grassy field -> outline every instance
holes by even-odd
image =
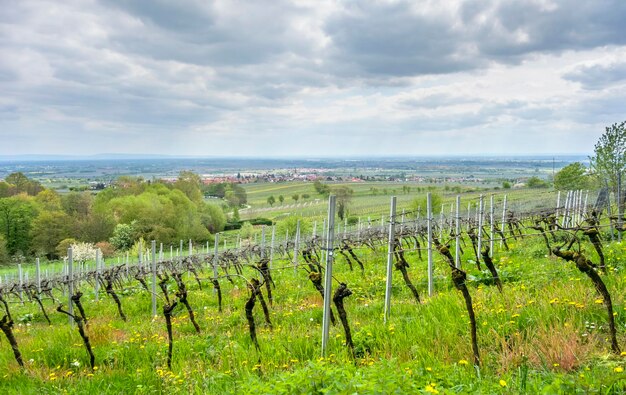
[[[19,369],[7,341],[0,342],[0,394],[54,393],[164,393],[337,394],[360,393],[493,393],[562,394],[579,393],[618,394],[626,392],[626,354],[611,354],[608,336],[606,310],[589,279],[572,264],[548,255],[540,237],[510,242],[511,251],[496,250],[494,260],[505,285],[502,293],[490,285],[489,276],[472,265],[469,247],[463,259],[478,324],[478,340],[481,356],[481,367],[473,367],[467,314],[461,294],[452,287],[449,268],[435,255],[435,294],[427,296],[426,260],[408,251],[409,273],[423,301],[416,304],[398,272],[394,272],[390,321],[383,324],[386,248],[360,248],[355,251],[365,264],[365,271],[350,271],[343,257],[336,256],[334,288],[344,281],[354,294],[344,300],[355,345],[355,358],[347,351],[342,325],[332,326],[328,356],[321,358],[322,300],[302,269],[295,270],[288,261],[274,261],[275,299],[270,311],[272,328],[265,324],[258,304],[254,311],[260,346],[257,352],[250,338],[243,307],[249,295],[243,279],[221,280],[224,297],[224,310],[218,313],[217,298],[207,280],[200,290],[191,277],[186,279],[190,299],[202,331],[197,335],[184,310],[177,308],[173,322],[174,349],[172,371],[166,365],[167,333],[159,302],[159,315],[151,317],[150,296],[136,281],[126,283],[120,292],[128,323],[118,318],[114,303],[102,293],[96,302],[91,286],[83,284],[83,302],[89,322],[87,329],[96,357],[96,369],[89,369],[88,358],[76,327],[69,327],[67,317],[55,311],[52,301],[44,301],[54,324],[50,328],[34,303],[9,303],[16,324],[14,331],[27,367]],[[626,247],[616,242],[603,248],[610,268],[602,277],[612,295],[620,346],[626,349]],[[583,248],[592,260],[598,261],[592,247],[584,242]],[[251,269],[244,268],[244,277],[257,276]]]
[[[450,205],[454,203],[456,195],[460,194],[462,199],[461,212],[467,212],[467,204],[471,202],[473,211],[475,211],[480,193],[484,195],[486,207],[489,202],[489,195],[495,195],[495,204],[500,204],[507,194],[510,209],[521,209],[527,202],[538,202],[542,205],[556,205],[558,192],[547,189],[510,189],[506,190],[490,188],[480,183],[457,185],[452,184],[445,188],[438,184],[383,182],[355,182],[351,183],[330,183],[331,187],[346,186],[354,191],[348,206],[348,215],[365,219],[379,220],[382,214],[388,216],[391,196],[397,196],[397,209],[399,213],[404,209],[408,211],[414,199],[424,199],[428,191],[441,195],[446,206],[444,210],[445,215],[450,215]],[[295,215],[321,221],[327,214],[327,198],[316,193],[311,182],[291,182],[289,183],[277,183],[245,184],[250,209],[240,210],[240,218],[245,219],[263,217],[278,220],[290,215]],[[272,207],[267,202],[268,196],[273,196],[277,199],[281,194],[286,198],[282,204],[277,201]],[[295,201],[290,197],[295,194],[310,194],[309,199]],[[403,190],[403,186],[410,187],[408,193]],[[378,189],[376,194],[372,193],[372,188]],[[564,194],[561,203],[565,202]]]

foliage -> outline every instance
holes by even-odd
[[[67,255],[68,249],[73,245],[79,242],[72,238],[68,238],[63,240],[57,245],[56,250],[56,255],[60,257],[66,257]]]
[[[165,243],[170,243],[182,239],[190,238],[197,241],[205,241],[209,239],[209,233],[208,226],[221,228],[225,222],[223,212],[201,202],[197,204],[193,202],[181,191],[177,189],[170,189],[161,184],[145,186],[145,191],[137,195],[130,195],[115,197],[103,205],[105,212],[110,212],[121,223],[130,223],[135,221],[133,226],[138,236],[143,237],[148,240],[158,240]],[[117,247],[116,242],[111,241]]]
[[[224,199],[227,201],[230,206],[241,206],[247,204],[247,194],[245,190],[241,185],[234,183],[214,183],[203,186],[203,191],[206,196],[212,196]]]
[[[248,222],[245,222],[241,227],[239,233],[242,239],[246,240],[250,240],[253,238],[254,234],[254,228],[252,224]]]
[[[275,197],[272,195],[267,198],[267,202],[270,206],[274,206],[273,205],[276,201]]]
[[[253,225],[262,225],[271,226],[273,225],[273,221],[267,218],[257,217],[259,218],[254,218],[249,220],[248,222],[249,222]]]
[[[116,250],[113,245],[109,242],[105,241],[102,241],[95,244],[95,248],[100,250],[103,258],[109,258],[114,256],[116,252]]]
[[[33,220],[37,214],[37,209],[32,197],[22,194],[6,198],[0,199],[0,232],[6,241],[8,253],[13,255],[19,252],[25,254],[30,251],[31,243],[31,225]]]
[[[316,192],[321,195],[327,197],[331,192],[331,188],[326,184],[325,184],[318,180],[314,180],[313,186]]]
[[[547,181],[543,180],[536,176],[532,176],[534,177],[531,177],[527,180],[526,185],[527,187],[532,189],[547,188],[549,187],[549,183]]]
[[[336,195],[337,213],[338,217],[342,220],[347,216],[348,205],[352,199],[352,196],[354,192],[352,189],[346,186],[340,186],[332,188],[332,193]]]
[[[9,256],[7,247],[6,242],[3,235],[0,234],[0,265],[7,264],[9,263]]]
[[[617,186],[617,178],[618,173],[623,173],[626,169],[626,122],[616,123],[607,128],[594,147],[594,155],[590,157],[591,167],[600,179],[607,180],[610,186],[616,190]]]
[[[587,168],[581,162],[574,162],[564,167],[555,174],[554,181],[554,187],[558,190],[576,190],[587,189],[592,186],[592,179],[587,173]]]
[[[190,171],[181,171],[178,176],[177,180],[174,184],[174,188],[181,190],[190,200],[197,203],[202,201],[203,195],[201,189],[202,183],[200,177],[196,174]]]
[[[278,199],[281,204],[283,203],[285,198],[284,197],[283,195],[280,195],[279,194]]]
[[[423,217],[426,215],[427,207],[427,196],[424,196],[413,199],[409,208],[411,216],[416,217],[418,216]],[[431,192],[431,209],[433,214],[438,214],[441,212],[443,199],[441,195]]]
[[[223,211],[220,207],[214,204],[207,203],[203,203],[199,205],[200,220],[203,225],[209,232],[214,234],[219,232],[223,230],[225,226],[226,222],[226,216]],[[238,211],[237,207],[233,207],[233,213],[234,211],[233,217],[238,217]],[[183,238],[189,238],[184,235],[179,235]]]
[[[0,189],[0,197],[7,197],[17,195],[23,193],[31,196],[35,196],[44,189],[38,181],[31,180],[22,173],[20,172],[16,172],[8,175],[5,179],[4,184]]]
[[[121,251],[125,251],[132,247],[136,239],[136,235],[134,227],[134,223],[127,224],[121,223],[116,225],[114,229],[113,234],[109,241],[114,248]]]
[[[292,198],[296,203],[299,200],[300,196],[299,194],[294,194],[293,196],[292,194]]]
[[[511,187],[511,183],[507,181],[503,181],[502,186],[503,189],[510,189]]]
[[[282,236],[288,233],[292,239],[295,235],[297,230],[298,224],[298,220],[300,223],[300,230],[301,234],[307,234],[311,233],[312,229],[312,225],[310,219],[304,218],[297,216],[293,215],[285,218],[277,222],[276,229],[277,234]]]
[[[32,249],[37,252],[37,255],[44,255],[49,259],[55,259],[65,255],[57,255],[57,247],[61,241],[69,237],[70,233],[68,227],[70,217],[64,211],[42,211],[32,222],[31,234],[32,238]]]

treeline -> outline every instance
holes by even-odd
[[[220,185],[204,186],[197,174],[184,171],[173,184],[161,181],[149,181],[133,177],[122,176],[111,186],[96,194],[89,192],[72,192],[60,194],[53,190],[43,188],[39,182],[29,179],[21,173],[10,174],[4,181],[0,181],[0,264],[35,256],[57,259],[63,257],[68,246],[78,242],[95,243],[106,255],[129,249],[139,240],[157,240],[164,243],[176,243],[181,239],[191,239],[197,242],[205,242],[213,239],[212,234],[223,230],[226,223],[225,211],[230,206],[238,206],[246,202],[245,190],[237,185]],[[226,200],[215,204],[205,202],[205,195],[220,196]]]

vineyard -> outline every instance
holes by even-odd
[[[73,250],[68,251],[68,262],[60,272],[37,267],[23,268],[0,284],[0,328],[5,336],[0,343],[0,390],[4,393],[289,393],[586,393],[618,394],[626,392],[626,249],[621,241],[623,226],[619,205],[611,204],[606,193],[572,192],[511,199],[503,194],[456,200],[434,214],[429,193],[423,211],[397,210],[394,197],[386,214],[373,211],[369,219],[353,224],[336,220],[334,196],[329,199],[326,219],[317,222],[309,233],[298,230],[292,235],[278,235],[273,227],[263,227],[258,241],[240,240],[223,249],[217,237],[213,246],[199,246],[167,251],[156,241],[142,249],[137,259],[106,263],[98,257],[94,266],[73,259]]]

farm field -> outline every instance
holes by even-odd
[[[404,256],[409,266],[408,273],[422,300],[417,304],[398,271],[394,269],[389,321],[383,323],[387,252],[384,239],[370,247],[355,244],[354,252],[365,268],[362,272],[355,263],[352,271],[343,255],[336,253],[333,288],[344,282],[353,294],[343,299],[354,345],[354,354],[345,345],[346,338],[341,323],[331,325],[327,356],[321,357],[322,298],[310,280],[304,260],[294,269],[292,258],[277,253],[271,271],[276,287],[272,289],[273,303],[268,309],[271,326],[258,305],[252,310],[259,348],[252,342],[245,308],[251,297],[246,283],[259,275],[244,261],[240,274],[229,278],[220,272],[222,312],[210,281],[212,274],[209,262],[199,262],[201,289],[191,274],[182,275],[201,331],[197,334],[184,308],[175,308],[172,320],[173,351],[171,369],[167,367],[168,335],[162,309],[166,303],[160,290],[157,316],[151,314],[151,295],[131,276],[116,285],[127,320],[120,319],[115,305],[102,289],[96,302],[92,284],[81,282],[82,304],[89,322],[86,328],[95,356],[95,368],[89,368],[89,359],[76,326],[70,326],[66,315],[54,311],[56,304],[48,299],[43,302],[52,322],[50,327],[34,302],[20,303],[12,294],[8,299],[15,326],[13,330],[26,366],[20,369],[5,338],[0,344],[0,392],[5,393],[244,393],[267,394],[286,393],[590,393],[617,394],[626,392],[626,353],[611,351],[606,308],[590,280],[571,263],[549,254],[541,237],[525,227],[526,238],[508,237],[508,251],[496,244],[493,259],[504,287],[500,293],[488,272],[477,270],[469,238],[464,238],[462,263],[476,316],[480,366],[474,366],[468,318],[461,293],[453,288],[449,268],[441,255],[434,251],[433,295],[429,297],[426,254],[407,245]],[[611,294],[618,344],[626,348],[626,247],[603,236],[607,270],[601,276]],[[594,263],[599,261],[591,242],[581,241],[580,248]],[[172,299],[177,287],[171,278],[164,282]],[[568,231],[554,235],[560,246],[566,240]],[[58,289],[54,296],[66,302]]]

